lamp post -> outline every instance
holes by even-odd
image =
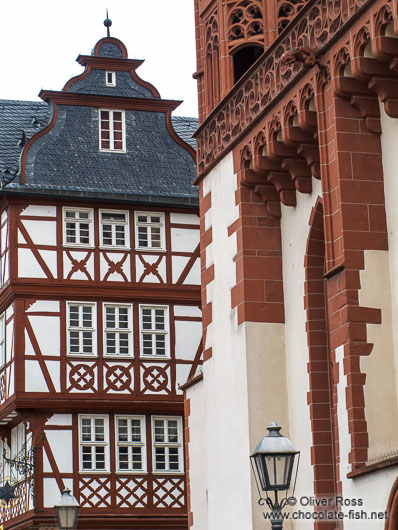
[[[62,491],[61,497],[57,504],[54,505],[58,526],[60,530],[75,530],[77,525],[78,515],[80,506],[76,499],[71,495],[71,491],[67,488]]]
[[[259,505],[267,504],[271,510],[271,528],[275,530],[283,529],[282,509],[288,504],[293,504],[293,498],[298,468],[298,460],[297,464],[292,495],[288,497],[287,492],[290,487],[295,458],[300,453],[294,447],[288,438],[284,437],[280,433],[281,428],[273,421],[268,429],[269,434],[261,439],[253,453],[250,457],[255,478],[259,494]],[[278,492],[286,491],[286,496],[280,502],[278,499]],[[268,496],[268,492],[274,492],[275,499],[274,501]],[[266,492],[266,499],[263,498],[259,487],[259,482],[262,491]],[[254,469],[253,462],[256,464]],[[255,467],[257,472],[256,476]]]

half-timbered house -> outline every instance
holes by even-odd
[[[194,375],[201,361],[201,330],[198,203],[196,188],[191,184],[196,174],[191,136],[197,120],[170,116],[180,102],[162,99],[154,86],[140,79],[136,71],[143,61],[128,58],[125,44],[109,36],[97,42],[91,55],[80,55],[77,60],[84,68],[83,73],[69,80],[61,91],[40,91],[41,102],[0,100],[0,168],[1,172],[0,217],[0,383],[1,485],[15,486],[15,498],[0,504],[1,523],[7,528],[54,526],[53,506],[66,486],[81,504],[79,526],[86,528],[187,528],[183,430],[184,416],[183,394],[178,386]]]

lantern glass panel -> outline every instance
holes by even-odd
[[[289,469],[290,465],[291,455],[274,455],[266,457],[265,461],[267,468],[268,475],[271,488],[279,489],[288,486],[289,479],[288,474]]]
[[[59,528],[63,530],[67,530],[68,529],[73,530],[76,526],[77,519],[79,507],[71,506],[58,506],[56,510]]]

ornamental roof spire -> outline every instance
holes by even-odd
[[[109,39],[110,35],[110,30],[109,28],[111,27],[112,23],[111,19],[109,19],[108,14],[108,9],[106,9],[106,18],[103,23],[104,25],[107,29],[107,36]]]

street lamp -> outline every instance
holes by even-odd
[[[293,496],[297,477],[299,459],[297,464],[292,495],[288,498],[287,491],[290,486],[294,464],[295,456],[300,453],[294,447],[288,438],[281,435],[280,432],[281,428],[273,421],[268,429],[269,434],[261,439],[253,453],[250,457],[255,478],[259,494],[259,505],[267,504],[271,510],[271,528],[277,530],[283,528],[282,510],[286,505],[295,503]],[[286,496],[279,503],[278,498],[278,492],[286,491]],[[268,495],[268,492],[274,492],[275,498],[274,502]],[[266,492],[266,499],[263,498],[259,487],[259,482],[262,491]],[[254,459],[257,476],[253,465]]]
[[[75,530],[77,523],[80,506],[76,499],[71,495],[71,491],[67,488],[62,491],[60,499],[57,504],[54,505],[58,526],[60,530]]]

